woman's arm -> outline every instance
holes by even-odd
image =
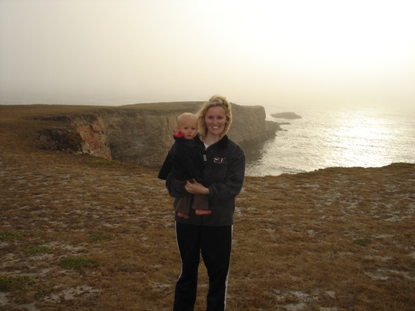
[[[186,184],[182,182],[180,182],[176,179],[174,178],[172,173],[169,173],[166,179],[166,187],[170,195],[170,196],[178,198],[185,196],[186,192],[186,191],[184,188]]]

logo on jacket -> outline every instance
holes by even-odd
[[[216,157],[214,157],[214,163],[220,164],[225,163],[226,163],[226,158]]]

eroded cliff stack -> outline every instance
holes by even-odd
[[[184,103],[164,103],[144,104],[115,107],[105,107],[93,108],[89,111],[67,113],[63,115],[45,116],[39,119],[50,123],[56,122],[56,126],[50,126],[39,131],[39,138],[42,143],[42,148],[87,154],[110,160],[116,160],[129,162],[150,167],[159,166],[173,142],[172,134],[176,124],[176,119],[179,114],[186,111],[196,112],[203,102],[186,102]],[[279,129],[279,124],[271,121],[266,121],[265,109],[261,106],[243,106],[232,104],[234,119],[229,134],[230,138],[243,145],[250,145],[261,142],[275,136],[275,132]]]

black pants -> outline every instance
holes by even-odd
[[[175,292],[174,311],[193,311],[196,299],[198,275],[198,269],[201,253],[206,267],[209,279],[209,289],[207,299],[207,311],[219,311],[225,309],[225,305],[227,278],[229,269],[232,239],[232,226],[222,226],[218,227],[190,225],[176,222],[176,233],[178,245],[182,262],[182,272],[177,282]]]

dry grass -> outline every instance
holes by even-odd
[[[171,310],[175,282],[180,271],[180,263],[175,240],[172,202],[154,170],[123,163],[105,161],[94,158],[40,150],[35,139],[35,132],[42,124],[29,120],[31,116],[75,107],[3,107],[0,113],[0,310]],[[228,293],[228,310],[412,310],[415,303],[415,193],[415,165],[397,164],[383,168],[370,169],[356,168],[332,168],[311,173],[273,177],[247,177],[244,188],[237,201],[234,243]],[[197,305],[196,310],[204,310],[207,276],[202,264]]]

